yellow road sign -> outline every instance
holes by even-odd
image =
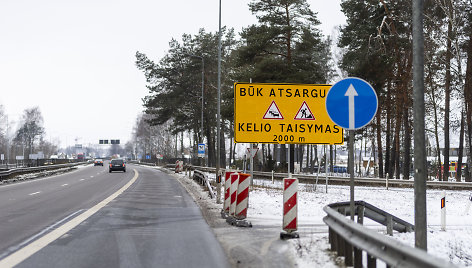
[[[301,144],[343,144],[343,129],[332,122],[326,110],[325,99],[331,85],[294,84],[234,83],[234,120],[235,142],[254,143]]]

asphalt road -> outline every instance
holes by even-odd
[[[0,266],[9,259],[16,258],[20,260],[18,267],[227,267],[228,263],[225,255],[213,232],[203,219],[199,208],[176,179],[158,170],[128,164],[126,173],[119,172],[109,173],[106,167],[83,167],[74,172],[48,178],[8,185],[0,186]],[[76,221],[76,226],[47,242],[47,238]],[[109,197],[133,181],[129,188],[115,198]],[[28,258],[23,252],[34,252]]]

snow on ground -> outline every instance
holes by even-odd
[[[327,250],[329,246],[328,241],[327,227],[321,219],[327,214],[322,210],[324,206],[332,203],[350,200],[350,191],[349,186],[328,186],[327,194],[325,185],[318,185],[315,191],[315,185],[309,184],[299,184],[298,201],[298,220],[300,239],[289,240],[295,248],[294,253],[298,255],[297,261],[299,267],[321,267],[336,267],[336,263],[342,263],[342,259],[333,257],[336,256]],[[440,202],[442,190],[433,190],[427,189],[427,230],[428,253],[462,266],[472,267],[472,208],[467,209],[472,203],[469,199],[471,195],[471,191],[460,191],[446,190],[447,227],[445,231],[441,231],[440,218]],[[270,180],[254,180],[254,186],[250,192],[249,200],[248,219],[255,226],[261,225],[268,226],[282,226],[282,207],[283,197],[281,181],[276,181],[272,184]],[[355,190],[355,200],[363,200],[400,218],[414,224],[414,194],[413,189],[405,188],[395,188],[365,187],[357,186]],[[414,233],[394,233],[393,237],[413,247],[414,243]],[[386,234],[386,228],[372,221],[365,220],[365,225]],[[214,174],[207,174],[210,178],[214,178]]]

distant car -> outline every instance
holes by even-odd
[[[99,166],[97,165],[103,166],[103,160],[101,159],[95,159],[94,162],[94,166]]]
[[[109,172],[111,173],[113,171],[121,171],[126,172],[126,164],[124,160],[122,159],[113,159],[110,161],[109,168]]]

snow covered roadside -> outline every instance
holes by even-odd
[[[278,189],[262,188],[256,187],[251,190],[249,201],[248,221],[252,222],[253,228],[236,227],[229,225],[221,216],[222,204],[216,204],[216,200],[209,198],[208,193],[199,185],[183,174],[171,174],[175,176],[193,197],[197,204],[201,207],[202,213],[226,252],[232,267],[335,267],[343,266],[341,257],[336,260],[336,255],[328,250],[327,227],[323,222],[314,224],[310,223],[300,226],[299,233],[302,238],[285,241],[280,239],[280,233],[282,229],[282,216],[281,203],[282,192]],[[207,174],[211,181],[215,179],[214,174]]]
[[[462,266],[472,267],[472,208],[465,214],[467,207],[472,203],[469,199],[471,193],[466,191],[446,191],[447,226],[445,231],[440,231],[440,202],[442,190],[427,190],[428,253]],[[310,241],[318,239],[324,239],[328,249],[328,234],[313,234],[311,239],[303,239],[311,230],[315,233],[321,227],[314,227],[318,224],[323,224],[322,218],[327,214],[321,209],[327,204],[344,201],[349,201],[349,186],[328,186],[328,194],[324,185],[318,186],[316,192],[312,185],[300,184],[298,200],[298,218],[301,240]],[[355,187],[355,200],[363,200],[413,224],[414,224],[414,194],[413,189],[393,188],[388,189],[375,187],[359,187]],[[250,206],[247,217],[254,218],[253,224],[257,224],[258,218],[267,213],[275,221],[281,221],[282,213],[282,190],[269,189],[255,189],[250,194]],[[394,238],[414,247],[414,233],[400,233],[394,232]],[[306,252],[298,262],[300,267],[312,265],[312,261],[317,257],[315,252]],[[386,234],[386,228],[371,221],[366,221],[365,225]],[[277,189],[281,189],[282,186],[280,182],[274,185]],[[267,181],[262,182],[256,181],[255,184],[264,184],[268,187]]]
[[[253,228],[242,228],[230,227],[214,230],[223,245],[229,244],[228,239],[223,233],[229,229],[233,234],[244,233],[254,236],[253,240],[258,240],[264,237],[263,232],[268,237],[266,241],[276,241],[289,246],[284,252],[293,256],[293,267],[334,267],[343,266],[343,258],[337,258],[329,250],[327,227],[321,219],[326,215],[322,209],[327,204],[349,200],[349,186],[328,186],[328,194],[324,185],[318,185],[317,189],[312,185],[300,184],[298,196],[298,219],[300,239],[285,241],[280,241],[278,237],[282,228],[282,183],[277,180],[274,184],[266,180],[254,180],[255,187],[251,190],[249,200],[248,220],[252,222]],[[472,267],[472,207],[466,216],[465,212],[469,201],[470,192],[464,191],[446,191],[447,225],[446,231],[440,231],[440,200],[442,190],[427,190],[428,253],[462,266]],[[363,200],[409,222],[414,224],[414,196],[413,189],[397,188],[362,187],[355,187],[355,194],[356,200]],[[395,232],[393,238],[414,247],[414,233],[402,234]],[[216,205],[214,200],[208,198],[206,193],[202,192],[202,199],[218,214],[221,209],[222,205]],[[370,221],[365,221],[366,226],[385,233],[385,227]],[[239,267],[248,267],[252,265],[245,266],[238,263]],[[206,174],[209,176],[214,178],[213,174]]]

